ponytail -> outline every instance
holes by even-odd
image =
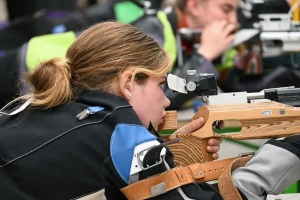
[[[26,82],[30,85],[31,91],[29,97],[32,101],[31,105],[35,106],[39,106],[45,109],[51,108],[51,107],[63,104],[71,100],[73,95],[71,85],[70,83],[71,79],[71,69],[67,59],[63,58],[54,58],[49,60],[41,62],[34,70],[33,72],[25,74]]]

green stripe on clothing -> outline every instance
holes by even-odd
[[[65,32],[67,33],[55,34],[51,34],[34,37],[29,41],[26,59],[26,63],[27,65],[28,71],[32,71],[39,63],[45,60],[48,60],[55,57],[65,57],[66,53],[66,52],[69,47],[74,41],[76,39],[76,35],[72,32]]]
[[[233,67],[234,65],[234,59],[235,57],[238,53],[238,51],[232,48],[225,52],[224,57],[224,59],[221,64],[217,64],[216,66],[217,70],[221,72],[222,71]]]
[[[168,21],[166,13],[165,13],[162,11],[158,11],[157,14],[157,16],[160,21],[163,25],[164,29],[163,31],[164,37],[164,49],[168,52],[169,52],[173,60],[173,64],[174,63],[177,57],[177,53],[176,40],[175,36],[174,36],[170,22]],[[172,68],[171,71],[173,70]]]

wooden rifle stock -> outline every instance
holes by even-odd
[[[207,153],[206,148],[208,139],[214,137],[221,137],[241,140],[252,139],[275,138],[279,138],[299,134],[300,130],[300,108],[293,107],[288,105],[272,101],[270,102],[260,102],[248,104],[216,105],[202,106],[191,120],[197,119],[201,117],[204,119],[204,123],[201,128],[191,133],[180,135],[170,135],[169,139],[180,138],[184,138],[179,144],[172,144],[168,146],[175,156],[175,164],[180,165],[192,164],[189,162],[206,162],[212,160],[211,155]],[[213,129],[213,124],[220,120],[239,120],[242,126],[240,131],[236,133],[224,134],[217,134]],[[201,148],[196,146],[201,145]]]
[[[166,114],[163,119],[163,123],[159,125],[158,130],[159,131],[172,130],[176,130],[177,128],[177,111],[166,111]]]

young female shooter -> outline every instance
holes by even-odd
[[[156,131],[170,102],[165,96],[162,87],[172,63],[170,56],[151,38],[133,26],[114,22],[108,22],[95,25],[83,32],[69,48],[65,58],[55,58],[40,63],[32,73],[25,76],[32,89],[31,93],[22,97],[25,101],[22,105],[6,111],[1,110],[0,125],[0,187],[1,199],[126,199],[120,189],[163,172],[174,167],[172,154],[163,143]],[[270,192],[279,193],[288,186],[299,179],[299,159],[300,151],[294,140],[290,138],[290,143],[273,140],[261,148],[256,155],[246,166],[234,171],[234,179],[243,198],[258,199],[264,198]],[[158,195],[152,199],[223,199],[215,185],[205,183],[192,183]],[[161,148],[159,155],[161,162],[155,167],[144,165],[152,156],[145,157],[135,154],[157,147]],[[201,118],[180,129],[175,133],[187,133],[201,127],[203,122]],[[218,158],[220,139],[210,139],[207,151],[213,153],[213,159]],[[143,191],[134,191],[138,194]]]

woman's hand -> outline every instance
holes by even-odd
[[[212,153],[212,158],[215,160],[219,158],[219,154],[217,153],[220,149],[220,145],[222,142],[222,138],[220,137],[215,137],[217,138],[212,138],[208,140],[207,152],[208,151],[210,153]]]
[[[201,38],[200,46],[197,52],[203,56],[208,60],[212,61],[224,53],[226,49],[228,49],[229,45],[233,42],[235,35],[231,33],[236,29],[236,25],[234,24],[229,23],[224,20],[220,21],[215,21],[205,26],[202,33]]]
[[[198,119],[193,121],[182,127],[172,134],[186,134],[194,131],[202,127],[204,120],[202,117]],[[217,153],[220,149],[220,145],[222,141],[222,138],[212,138],[208,140],[207,152],[212,153],[212,157],[214,160],[219,158],[219,154]]]

